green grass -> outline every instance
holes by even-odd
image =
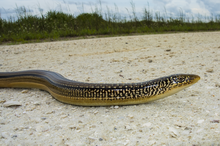
[[[15,20],[11,18],[7,20],[0,18],[0,44],[9,42],[16,43],[16,42],[23,43],[34,41],[50,40],[56,40],[61,38],[80,37],[84,36],[105,35],[121,35],[141,33],[147,34],[150,33],[160,33],[181,32],[204,31],[213,31],[220,30],[220,15],[215,16],[207,17],[198,16],[196,20],[193,16],[190,18],[186,18],[182,11],[180,13],[178,18],[173,18],[171,15],[168,19],[166,11],[164,15],[161,15],[159,11],[154,14],[148,9],[144,8],[142,19],[138,19],[135,10],[134,4],[135,3],[131,2],[132,8],[132,12],[130,13],[127,8],[129,19],[124,18],[123,19],[119,13],[112,14],[107,7],[108,11],[104,14],[101,14],[98,10],[92,13],[83,13],[75,17],[74,15],[66,14],[62,12],[54,11],[48,11],[45,15],[37,16],[30,15],[27,11],[25,7],[17,8],[17,19]]]

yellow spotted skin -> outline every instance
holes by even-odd
[[[85,106],[98,106],[121,105],[140,104],[160,99],[173,94],[197,82],[201,78],[197,75],[191,74],[176,74],[148,81],[136,83],[121,83],[117,84],[115,83],[111,84],[91,83],[87,83],[75,81],[70,80],[65,78],[61,75],[57,73],[49,71],[41,70],[27,70],[29,71],[11,72],[0,72],[0,88],[36,88],[48,91],[54,98],[62,102],[70,104]]]

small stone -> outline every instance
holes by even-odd
[[[211,123],[219,123],[219,120],[213,120],[211,121],[209,122]]]
[[[124,76],[120,74],[119,75],[119,76],[124,78]]]
[[[25,93],[29,92],[27,91],[29,90],[23,90],[20,92]]]
[[[115,109],[118,109],[120,107],[118,106],[114,106]]]
[[[74,125],[70,125],[69,128],[72,129],[76,129],[76,126]]]
[[[220,83],[216,83],[215,86],[220,88]]]
[[[0,118],[0,125],[5,125],[7,122],[2,118]]]
[[[142,73],[146,74],[147,72],[148,71],[144,69],[143,68]]]
[[[170,134],[172,137],[176,137],[179,136],[179,132],[174,128],[173,127],[169,127]]]
[[[190,130],[184,130],[182,133],[182,135],[189,135],[190,134]]]
[[[90,77],[89,76],[86,80],[88,83],[90,81]]]
[[[94,114],[97,114],[98,112],[99,111],[94,111]]]
[[[149,58],[148,62],[151,63],[154,61],[150,59]]]
[[[59,118],[63,119],[69,116],[67,115],[63,115]]]
[[[4,103],[3,106],[4,107],[17,106],[21,106],[22,104],[20,102],[16,101],[8,101]]]
[[[89,128],[96,128],[96,125],[93,125]]]
[[[171,50],[172,49],[168,49],[164,51],[170,52]]]
[[[17,136],[18,135],[13,135],[12,138],[16,138]]]
[[[46,120],[46,117],[41,117],[42,120]]]
[[[142,125],[144,127],[150,127],[151,125],[151,123],[149,122]]]
[[[54,129],[57,130],[62,129],[62,126],[60,125],[56,125]]]
[[[3,103],[7,101],[4,99],[0,99],[0,103]]]
[[[1,135],[2,138],[7,138],[8,137],[8,133],[6,132],[2,132]]]
[[[184,130],[192,130],[192,128],[190,127],[185,127]]]
[[[199,124],[204,122],[204,119],[200,120],[199,119],[197,123]]]
[[[103,139],[101,138],[99,138],[99,141],[103,141]]]
[[[174,125],[179,128],[182,127],[187,127],[182,123],[175,123]]]
[[[125,129],[130,130],[132,130],[132,127],[130,125],[126,125],[125,128]]]
[[[51,114],[56,112],[53,110],[51,111],[46,112],[46,114]]]
[[[92,140],[96,140],[96,138],[89,136],[88,138]]]
[[[129,115],[127,116],[131,119],[133,119],[134,116],[133,115]]]
[[[32,104],[36,105],[40,105],[42,103],[38,101],[37,101]]]
[[[206,72],[212,73],[213,71],[213,69],[207,69]]]
[[[157,141],[155,140],[150,140],[149,143],[151,145],[156,145]]]
[[[196,131],[198,133],[199,133],[203,131],[203,128],[201,128]]]

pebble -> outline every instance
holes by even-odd
[[[7,101],[4,99],[0,99],[0,103],[3,103]]]
[[[133,119],[134,116],[133,115],[129,115],[127,116],[131,119]]]
[[[97,114],[98,112],[99,111],[94,111],[94,114]]]
[[[190,133],[190,131],[188,130],[184,130],[182,133],[182,135],[189,135]]]
[[[62,126],[60,125],[56,125],[54,129],[57,130],[63,129],[62,128]]]
[[[167,49],[164,51],[170,52],[171,50],[172,49]]]
[[[16,138],[17,136],[18,135],[13,135],[12,138]]]
[[[46,114],[51,114],[56,112],[53,110],[51,111],[46,112]]]
[[[7,122],[2,118],[0,118],[0,123],[1,125],[5,125]]]
[[[208,69],[205,71],[211,73],[215,70],[212,69]]]
[[[2,138],[7,138],[8,137],[8,133],[6,132],[2,132],[1,135]]]
[[[220,120],[213,120],[211,121],[209,122],[211,123],[219,123]]]
[[[220,88],[220,83],[216,83],[215,86]]]
[[[29,91],[27,90],[22,90],[21,93],[27,93]]]
[[[96,140],[96,138],[90,136],[87,138],[94,140]]]
[[[125,129],[130,130],[132,130],[132,127],[130,125],[126,125],[125,128]]]
[[[153,124],[149,122],[144,124],[143,123],[142,127],[149,127]]]
[[[148,62],[151,63],[154,61],[150,59],[149,58]]]
[[[69,128],[72,129],[76,129],[76,126],[74,125],[70,125]]]
[[[38,101],[37,101],[32,104],[36,105],[40,105],[42,103]]]
[[[179,136],[179,132],[174,128],[173,127],[169,127],[170,135],[173,137],[178,137]]]
[[[204,119],[200,120],[199,119],[197,123],[199,124],[204,122]]]
[[[115,109],[118,109],[120,107],[118,106],[114,106]]]
[[[69,116],[67,115],[63,115],[59,117],[62,119],[63,119]]]
[[[203,131],[203,128],[201,128],[196,131],[198,133],[199,133]]]
[[[17,106],[21,106],[22,104],[20,102],[16,101],[6,101],[3,105],[3,107]]]
[[[46,117],[41,117],[42,120],[46,120]]]

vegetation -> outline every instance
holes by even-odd
[[[111,14],[108,8],[107,14],[102,14],[98,11],[91,13],[82,13],[76,17],[70,14],[66,14],[62,12],[54,11],[48,11],[45,15],[37,16],[29,15],[25,7],[17,8],[17,14],[18,18],[16,20],[11,18],[7,20],[0,18],[0,43],[7,42],[26,42],[32,40],[57,39],[64,37],[73,37],[95,35],[113,35],[139,33],[153,33],[176,32],[203,31],[211,31],[220,30],[220,15],[215,16],[207,17],[198,16],[195,20],[193,16],[187,19],[181,11],[178,18],[168,17],[166,12],[162,17],[158,11],[154,14],[149,10],[145,8],[143,12],[142,18],[138,18],[135,12],[135,8],[132,2],[132,11],[131,16],[128,10],[129,19],[121,18],[120,14]]]

